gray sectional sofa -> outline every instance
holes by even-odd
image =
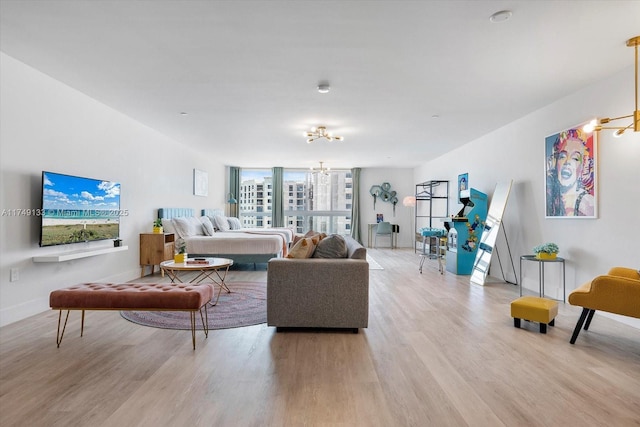
[[[347,258],[306,258],[302,259],[284,258],[273,258],[268,262],[267,283],[267,322],[269,326],[276,326],[280,331],[284,328],[348,328],[357,333],[358,328],[368,327],[369,291],[369,266],[366,260],[366,249],[351,237],[344,236],[347,247]]]

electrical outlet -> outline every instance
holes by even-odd
[[[19,279],[19,269],[17,268],[11,268],[10,271],[10,281],[13,282],[18,281]]]

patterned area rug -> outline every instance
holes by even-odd
[[[372,270],[384,270],[384,268],[369,255],[367,253],[367,261],[369,264],[369,269]]]
[[[231,294],[223,290],[216,306],[207,306],[209,325],[209,329],[225,329],[266,323],[266,283],[256,282],[228,282],[227,285],[231,291]],[[145,326],[168,329],[178,329],[191,330],[189,312],[171,311],[120,311],[121,316],[127,320]],[[202,330],[202,323],[199,313],[196,317],[196,328]],[[216,286],[215,291],[217,296],[218,287]]]

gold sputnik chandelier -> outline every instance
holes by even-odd
[[[312,172],[314,173],[318,173],[324,175],[328,175],[330,171],[330,168],[325,168],[323,165],[324,161],[320,161],[320,168],[311,168]]]
[[[614,137],[620,137],[626,130],[631,129],[635,132],[640,132],[640,112],[638,106],[638,47],[640,44],[640,36],[636,36],[628,40],[625,44],[629,47],[634,47],[635,53],[635,108],[633,114],[611,118],[604,118],[597,120],[594,119],[582,128],[586,132],[598,132],[604,129],[608,129],[615,130]],[[628,118],[632,118],[632,122],[626,126],[613,126],[609,124],[614,121]]]
[[[333,136],[332,133],[328,132],[325,126],[320,126],[312,128],[309,132],[304,132],[304,136],[308,138],[306,143],[311,143],[318,139],[324,138],[329,141],[333,141],[334,140],[339,141],[343,141],[345,137],[339,136]]]

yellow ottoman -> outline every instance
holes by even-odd
[[[540,333],[547,333],[547,324],[554,327],[554,322],[558,312],[558,305],[557,301],[544,298],[529,296],[524,296],[514,300],[511,304],[511,315],[514,319],[514,327],[520,328],[521,319],[538,322],[540,323]]]

